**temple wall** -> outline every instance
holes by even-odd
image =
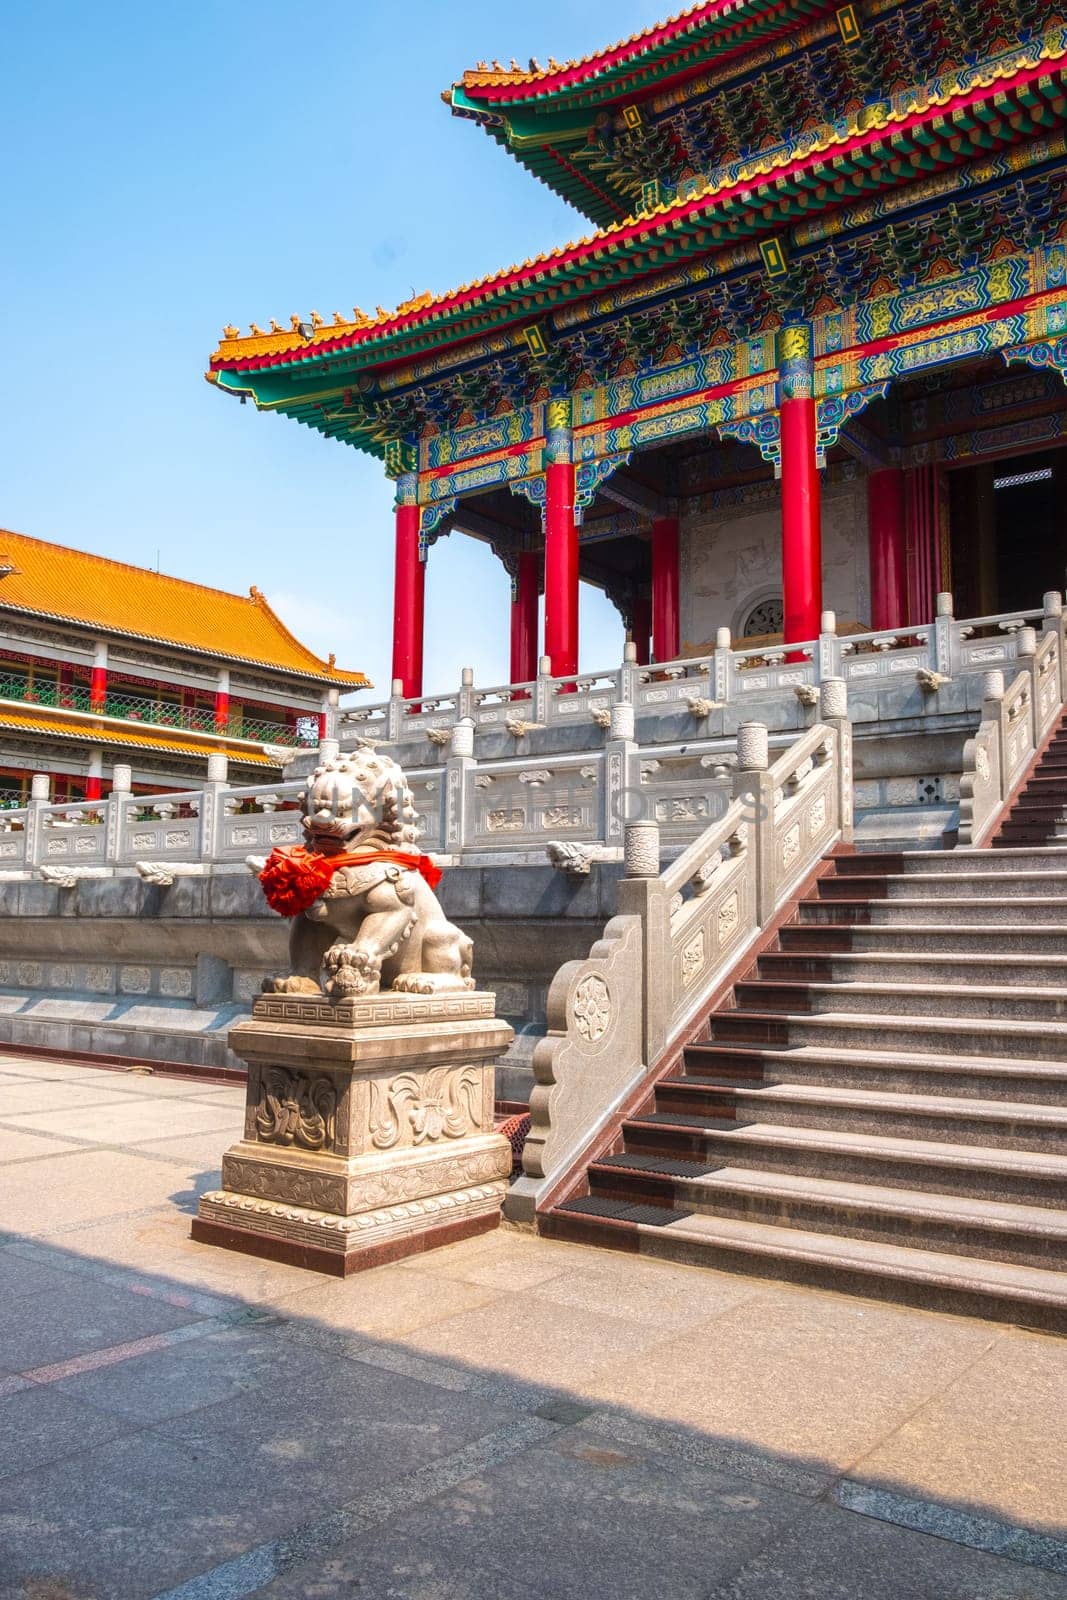
[[[760,599],[781,594],[781,521],[777,485],[773,485],[766,504],[710,512],[690,511],[682,516],[681,633],[684,648],[713,644],[717,627],[728,625],[738,638],[747,614]],[[824,605],[836,611],[840,621],[869,621],[869,596],[866,481],[862,474],[851,480],[822,486]]]

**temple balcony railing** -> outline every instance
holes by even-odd
[[[215,737],[224,737],[297,749],[316,747],[319,738],[317,714],[310,712],[293,725],[250,714],[239,707],[233,707],[225,724],[218,724],[212,707],[183,707],[108,688],[102,703],[92,704],[89,685],[37,682],[31,685],[18,675],[2,675],[0,679],[0,701],[70,711]]]
[[[930,624],[839,635],[833,612],[824,613],[819,638],[782,645],[733,648],[729,630],[720,628],[713,651],[667,662],[638,666],[630,646],[620,668],[555,677],[545,657],[536,681],[513,685],[475,686],[473,673],[465,669],[458,691],[427,694],[344,710],[339,717],[339,735],[343,749],[366,737],[404,746],[425,737],[441,746],[460,720],[472,723],[477,734],[505,730],[520,739],[524,729],[576,729],[592,722],[606,727],[615,705],[632,705],[638,719],[689,713],[697,726],[714,712],[727,712],[726,732],[744,715],[763,715],[762,706],[784,702],[791,690],[802,704],[814,705],[821,683],[842,677],[852,689],[910,683],[933,695],[935,683],[1014,667],[1020,630],[1034,626],[1043,631],[1061,627],[1063,596],[1050,591],[1041,607],[963,620],[953,618],[951,595],[938,595],[936,619]]]

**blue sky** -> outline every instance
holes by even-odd
[[[589,225],[469,123],[450,117],[439,92],[480,58],[563,58],[592,51],[657,20],[645,0],[545,0],[526,8],[480,0],[282,4],[279,0],[190,0],[184,7],[78,0],[5,0],[0,92],[3,234],[0,268],[5,368],[0,411],[0,525],[244,592],[255,582],[310,644],[366,671],[388,693],[391,620],[392,490],[375,460],[212,392],[201,375],[223,325],[383,304],[454,285],[589,231]],[[469,664],[483,683],[506,679],[508,588],[504,571],[485,548],[456,535],[433,548],[428,571],[427,688],[448,687]],[[609,666],[621,656],[622,624],[604,598],[583,587],[582,667]]]

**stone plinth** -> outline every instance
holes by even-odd
[[[335,1002],[313,996],[265,995],[256,1000],[252,1018],[230,1031],[229,1046],[249,1066],[244,1135],[223,1157],[223,1189],[203,1195],[192,1228],[193,1238],[341,1275],[496,1227],[511,1168],[511,1146],[494,1129],[494,1062],[512,1040],[512,1028],[495,1018],[495,996],[487,992],[421,996],[390,993]]]

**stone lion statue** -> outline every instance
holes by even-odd
[[[317,767],[300,797],[306,847],[275,851],[259,876],[269,901],[280,912],[293,918],[290,940],[290,974],[266,980],[265,992],[326,994],[336,999],[392,991],[421,994],[473,989],[471,940],[446,918],[434,891],[441,872],[416,849],[419,833],[412,797],[400,766],[368,745]]]

